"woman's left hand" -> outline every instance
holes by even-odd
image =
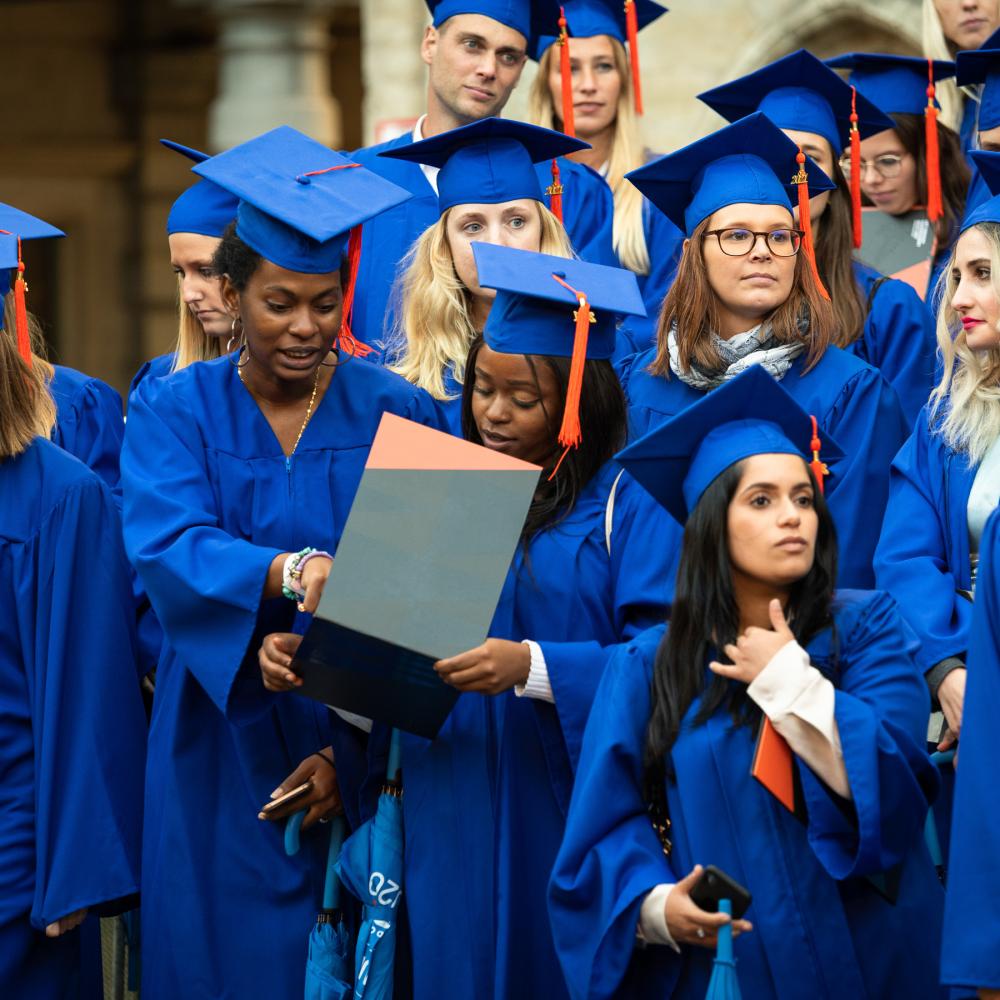
[[[308,794],[268,814],[259,813],[258,818],[272,821],[282,819],[305,808],[309,808],[302,825],[302,829],[307,829],[321,819],[326,819],[343,811],[336,771],[328,756],[332,761],[332,747],[327,747],[322,751],[326,756],[314,754],[304,759],[298,766],[271,794],[272,800],[311,779],[312,788]]]
[[[723,649],[732,664],[724,664],[714,661],[710,663],[710,669],[718,675],[740,681],[749,685],[759,674],[781,648],[795,640],[786,620],[779,600],[775,599],[769,603],[769,613],[772,629],[764,629],[754,626],[749,627],[738,639],[736,644],[727,644]]]
[[[85,907],[55,921],[46,926],[45,933],[48,938],[57,938],[79,926],[87,916],[88,908]]]
[[[530,650],[528,644],[493,638],[489,638],[480,646],[449,658],[437,661],[433,667],[444,681],[462,691],[473,691],[496,695],[527,681],[531,663]]]

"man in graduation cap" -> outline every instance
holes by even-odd
[[[412,200],[365,223],[357,294],[354,303],[354,332],[363,343],[376,345],[391,327],[392,289],[398,264],[417,237],[439,217],[436,168],[377,155],[384,150],[395,149],[483,119],[499,115],[517,84],[534,38],[543,33],[552,33],[558,25],[558,5],[549,0],[427,0],[433,19],[421,44],[421,55],[428,68],[427,107],[412,131],[390,141],[356,151],[351,158],[414,194]],[[616,263],[612,247],[613,199],[605,181],[589,167],[561,158],[554,162],[558,176],[549,162],[536,166],[550,208],[554,194],[561,199],[563,218],[575,250],[585,260],[612,265]]]

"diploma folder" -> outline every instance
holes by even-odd
[[[539,479],[539,467],[390,414],[383,415],[318,608],[292,665],[304,682],[297,692],[339,708],[427,738],[435,737],[459,695],[434,672],[432,663],[480,645],[486,638]]]

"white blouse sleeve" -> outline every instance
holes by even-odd
[[[544,701],[554,704],[554,697],[543,652],[538,643],[530,640],[522,640],[524,644],[528,646],[531,660],[528,678],[523,685],[515,685],[514,692],[517,697],[526,697]]]

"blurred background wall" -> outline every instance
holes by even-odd
[[[54,359],[105,379],[123,391],[142,360],[169,349],[176,331],[176,287],[169,263],[163,223],[173,198],[194,179],[185,160],[159,146],[161,136],[214,152],[285,121],[338,148],[352,149],[392,133],[422,112],[426,82],[417,47],[428,19],[423,0],[6,0],[2,5],[5,41],[6,114],[0,140],[0,198],[65,229],[69,238],[26,245],[30,307],[42,320]],[[713,129],[721,121],[694,100],[695,94],[804,45],[822,57],[852,50],[919,53],[920,0],[672,0],[670,13],[641,34],[646,140],[652,149],[664,153]],[[529,65],[505,113],[516,118],[523,113],[533,65]]]

